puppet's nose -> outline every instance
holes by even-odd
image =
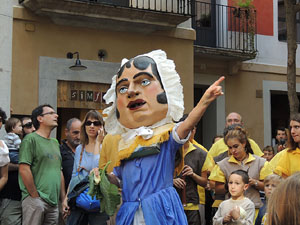
[[[133,90],[129,90],[128,93],[127,97],[130,98],[134,97],[135,96],[139,95],[139,93],[138,92]]]

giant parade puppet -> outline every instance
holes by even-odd
[[[178,149],[188,140],[190,132],[199,121],[209,104],[219,96],[223,94],[220,84],[225,78],[222,77],[209,87],[195,107],[184,122],[175,124],[182,116],[184,111],[183,90],[178,73],[176,72],[174,62],[168,59],[165,52],[161,50],[156,50],[146,54],[137,56],[129,60],[123,59],[119,71],[112,79],[112,84],[104,98],[107,104],[113,104],[103,111],[107,115],[105,126],[107,133],[114,135],[118,134],[121,138],[118,144],[117,157],[115,164],[114,173],[121,185],[123,202],[117,216],[117,225],[124,225],[139,224],[154,225],[187,224],[186,218],[181,201],[176,191],[173,187],[173,179],[175,156]]]

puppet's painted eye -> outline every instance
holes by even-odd
[[[127,92],[128,88],[123,86],[124,87],[120,87],[119,92],[119,93],[123,94]]]
[[[150,84],[150,80],[146,79],[143,79],[141,83],[143,85],[141,86],[146,86]]]

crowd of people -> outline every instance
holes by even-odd
[[[43,224],[52,224],[53,214],[58,214],[59,207],[53,207],[58,206],[59,198],[51,195],[52,190],[57,196],[59,188],[64,188],[61,192],[63,208],[66,213],[65,220],[61,219],[60,223],[73,224],[106,224],[109,219],[105,213],[95,212],[86,212],[81,208],[69,208],[66,196],[76,179],[72,180],[72,177],[88,175],[93,168],[98,168],[100,157],[100,145],[119,141],[119,136],[106,135],[106,141],[102,142],[105,136],[102,116],[98,111],[92,110],[88,112],[82,122],[77,118],[72,118],[67,121],[65,132],[66,139],[59,146],[56,140],[49,138],[50,132],[56,125],[58,116],[50,105],[42,105],[33,111],[33,120],[27,116],[21,120],[12,117],[6,120],[6,113],[1,110],[1,123],[5,122],[5,129],[7,133],[1,142],[1,165],[0,193],[1,201],[1,224],[32,224],[43,219]],[[295,164],[290,164],[289,160],[293,161],[297,156],[299,140],[297,130],[300,125],[300,117],[291,118],[290,138],[288,142],[286,133],[282,134],[285,129],[278,129],[278,135],[277,154],[272,146],[266,146],[262,153],[253,140],[248,138],[246,131],[243,127],[241,116],[236,113],[230,113],[226,119],[226,127],[224,133],[224,137],[214,141],[210,151],[194,140],[195,126],[188,140],[178,152],[175,158],[175,169],[173,183],[178,193],[187,217],[188,224],[220,224],[241,219],[242,224],[268,224],[266,216],[268,202],[274,189],[282,182],[283,178],[290,176],[298,170]],[[211,213],[208,207],[205,212],[205,195],[201,192],[201,186],[206,197],[213,193],[214,205]],[[49,149],[48,158],[51,154],[51,167],[38,151],[45,148]],[[102,164],[110,160],[116,161],[111,152],[107,155],[103,154]],[[21,142],[23,142],[22,149],[27,149],[28,153],[19,155]],[[282,157],[271,159],[282,150]],[[57,165],[53,164],[52,159],[60,159]],[[40,216],[34,206],[41,207]],[[24,136],[35,131],[32,135],[24,140]],[[290,150],[279,145],[292,146]],[[263,190],[266,197],[259,198]],[[184,121],[188,115],[185,115],[179,122]],[[292,153],[297,155],[295,157],[290,157]],[[275,174],[269,175],[271,169]],[[37,119],[45,116],[50,118]],[[21,180],[17,179],[20,172]],[[233,123],[232,117],[237,117]],[[40,124],[34,127],[34,122]],[[234,187],[235,183],[241,188]],[[252,147],[256,148],[256,155]],[[62,175],[59,171],[62,167]],[[276,166],[272,165],[276,161]],[[35,211],[30,211],[31,207]],[[19,162],[21,166],[19,171]]]
[[[67,121],[65,132],[66,139],[60,143],[50,136],[53,129],[58,126],[58,115],[51,105],[46,104],[36,107],[32,112],[31,117],[25,117],[20,120],[13,117],[7,119],[6,113],[0,108],[0,127],[5,126],[6,134],[0,144],[0,224],[46,225],[50,224],[85,225],[115,224],[126,225],[137,224],[158,225],[162,224],[195,225],[215,224],[298,225],[300,200],[297,196],[297,190],[300,186],[300,157],[300,113],[291,117],[289,129],[281,128],[276,129],[276,147],[267,146],[261,150],[254,140],[249,138],[240,114],[233,112],[227,115],[223,136],[217,135],[209,151],[194,139],[197,124],[210,103],[223,94],[220,83],[224,80],[224,76],[210,86],[196,106],[189,114],[182,117],[183,109],[183,97],[178,94],[181,87],[173,62],[168,61],[163,52],[154,52],[124,61],[105,97],[107,103],[112,103],[103,113],[107,115],[105,122],[98,110],[90,110],[81,122],[78,118],[71,118]],[[79,184],[93,171],[96,181],[98,169],[103,169],[108,162],[107,175],[110,182],[118,186],[122,194],[122,205],[118,207],[117,215],[111,216],[99,209],[89,211],[70,201]],[[147,104],[147,109],[142,108]]]

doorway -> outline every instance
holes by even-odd
[[[289,126],[290,113],[288,96],[286,91],[271,91],[271,119],[272,139],[272,145],[274,145],[275,144],[276,128],[281,127],[283,127],[288,128]],[[299,93],[298,95],[298,100],[299,98]]]
[[[197,130],[194,138],[198,143],[202,145],[208,150],[209,150],[212,144],[213,137],[217,135],[217,105],[216,101],[213,101],[209,106],[204,114],[202,118],[197,125]],[[194,85],[194,107],[195,107],[208,87],[210,86],[208,85]]]
[[[70,81],[66,81],[58,80],[57,89],[57,110],[59,117],[58,127],[57,129],[56,136],[59,141],[65,139],[65,129],[67,121],[72,118],[76,117],[82,121],[89,110],[94,109],[102,112],[107,106],[104,101],[103,97],[110,86],[109,84],[98,83],[86,82]]]

